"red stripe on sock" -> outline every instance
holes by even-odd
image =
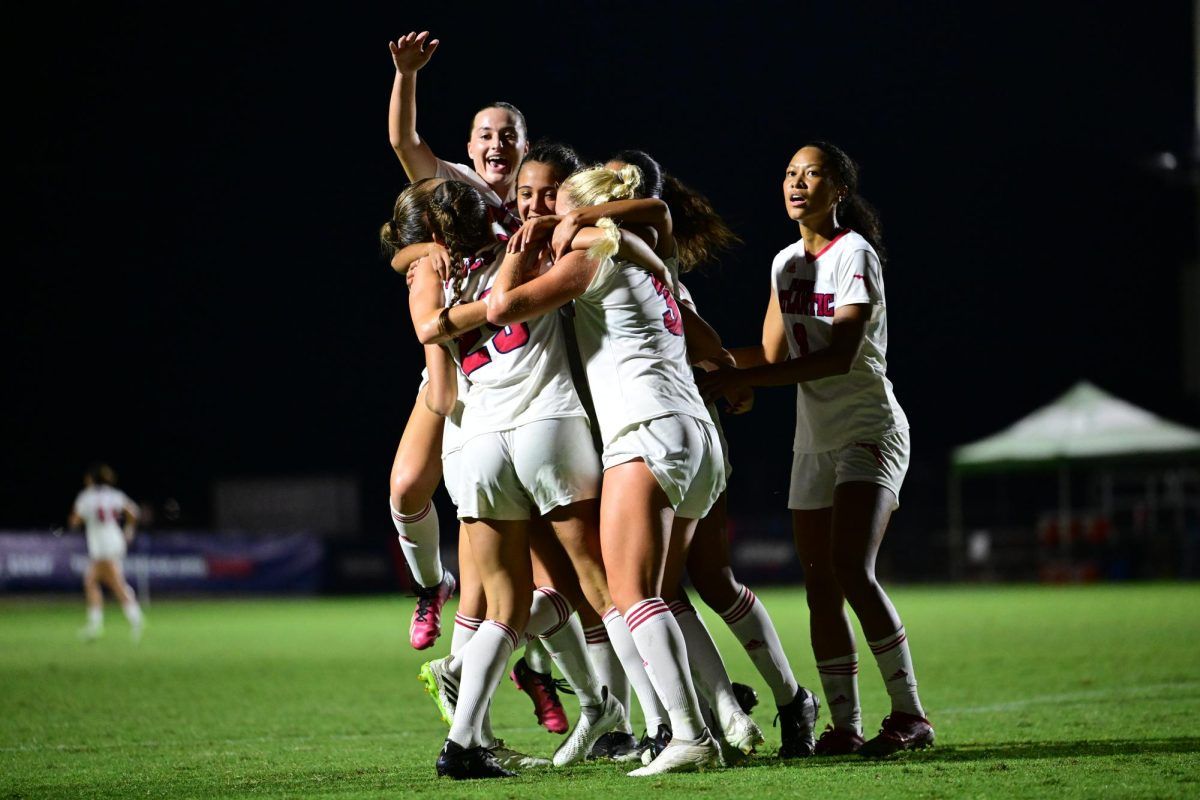
[[[487,622],[501,629],[512,645],[512,649],[516,649],[519,643],[519,637],[513,629],[505,624],[497,620],[487,620]]]
[[[901,634],[897,639],[889,643],[880,645],[871,645],[872,652],[876,655],[880,655],[890,651],[906,641],[906,635]]]
[[[739,621],[747,615],[753,607],[754,603],[756,599],[753,593],[747,587],[743,587],[742,593],[733,607],[722,614],[722,619],[728,624],[733,624]]]
[[[538,587],[536,590],[551,601],[555,607],[559,617],[560,623],[564,623],[569,617],[571,612],[569,604],[563,596],[554,589],[547,587]]]
[[[631,633],[638,627],[653,618],[665,614],[671,613],[669,608],[661,599],[660,600],[646,601],[632,609],[626,619]]]
[[[858,674],[858,670],[857,665],[843,667],[839,666],[831,667],[818,667],[818,671],[820,674],[831,675],[854,675]]]
[[[691,604],[684,601],[675,601],[668,605],[673,615],[677,617],[690,612],[695,614],[695,609]]]
[[[605,626],[603,624],[584,629],[585,641],[589,644],[597,644],[609,641],[609,637]]]
[[[432,501],[429,501],[423,509],[415,514],[408,516],[403,515],[397,511],[393,511],[393,518],[399,522],[407,524],[418,522],[424,519],[432,511]]]
[[[456,614],[455,619],[455,623],[465,628],[473,630],[478,630],[479,626],[482,624],[483,620],[468,617],[460,614]]]

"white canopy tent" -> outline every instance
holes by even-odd
[[[1002,431],[978,441],[960,446],[953,451],[949,493],[949,520],[952,563],[956,569],[962,554],[963,518],[961,499],[961,482],[964,475],[1032,469],[1056,469],[1059,477],[1059,509],[1064,516],[1070,509],[1070,468],[1072,464],[1102,460],[1119,461],[1200,454],[1200,431],[1165,420],[1152,413],[1111,395],[1088,382],[1081,381],[1052,403],[1029,414]]]

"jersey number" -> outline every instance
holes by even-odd
[[[803,324],[798,322],[793,325],[793,334],[799,353],[801,357],[809,355],[810,350],[807,331]]]
[[[671,334],[678,336],[683,336],[683,325],[678,306],[676,300],[664,284],[656,277],[652,276],[652,282],[656,291],[665,301],[667,308],[663,314],[664,325]]]
[[[483,335],[480,328],[465,332],[456,339],[460,353],[470,353],[463,356],[461,368],[464,375],[469,377],[476,370],[490,363],[493,359],[486,345],[473,352],[468,352],[479,343]],[[520,323],[516,326],[507,326],[502,328],[488,324],[488,327],[498,332],[490,339],[490,344],[501,354],[512,352],[528,343],[530,335],[529,326],[525,323]]]

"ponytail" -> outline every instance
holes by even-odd
[[[841,148],[827,141],[810,141],[797,148],[813,147],[822,151],[828,159],[827,166],[831,168],[836,180],[848,193],[835,207],[835,222],[840,227],[851,228],[868,241],[876,253],[882,265],[886,265],[887,258],[882,238],[882,228],[878,213],[872,205],[858,193],[859,167]]]

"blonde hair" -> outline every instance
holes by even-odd
[[[643,180],[642,172],[636,165],[626,165],[617,171],[603,166],[596,166],[574,173],[560,186],[559,193],[566,195],[575,207],[591,206],[613,201],[635,198]],[[620,241],[620,231],[612,219],[605,217],[597,221],[596,225],[603,233],[603,237],[588,250],[588,256],[601,261],[613,258],[619,249]]]

